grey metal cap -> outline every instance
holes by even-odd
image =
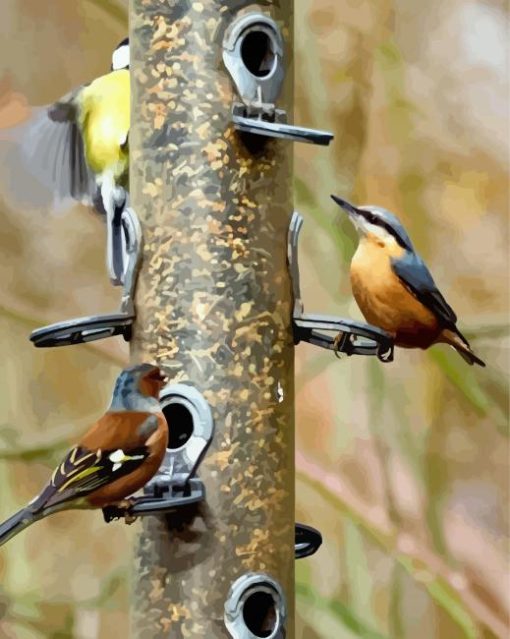
[[[274,603],[275,619],[274,626],[270,634],[263,634],[268,639],[284,639],[286,635],[285,627],[287,614],[285,597],[282,588],[272,577],[265,573],[257,573],[249,572],[237,579],[231,586],[225,606],[225,612],[224,619],[226,627],[233,639],[260,639],[260,635],[254,634],[247,625],[244,613],[244,607],[249,598],[258,593],[265,593],[271,596]]]
[[[232,78],[243,103],[249,106],[255,104],[275,104],[280,93],[284,77],[283,60],[283,39],[278,26],[272,18],[261,13],[253,12],[242,16],[235,20],[226,31],[223,44],[223,60]],[[260,32],[267,36],[273,59],[272,69],[266,74],[259,76],[252,73],[247,67],[243,58],[242,46],[246,37],[251,33]]]

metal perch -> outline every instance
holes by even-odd
[[[288,237],[288,259],[292,282],[294,301],[293,319],[295,343],[305,341],[322,348],[349,355],[374,355],[384,362],[389,362],[393,360],[393,342],[391,336],[383,330],[365,323],[333,316],[317,314],[305,314],[301,295],[298,256],[298,245],[299,235],[304,222],[303,217],[295,210],[290,221]],[[334,335],[328,335],[323,331],[331,331]]]
[[[43,348],[73,345],[102,339],[118,335],[122,335],[127,342],[131,336],[131,327],[135,318],[134,305],[133,301],[142,247],[142,236],[141,229],[137,216],[133,209],[127,207],[122,213],[121,222],[125,240],[125,249],[127,264],[123,279],[123,289],[119,313],[108,314],[84,317],[56,323],[35,330],[30,334],[30,339],[36,347]]]

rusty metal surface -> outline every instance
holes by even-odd
[[[132,636],[140,638],[228,637],[223,621],[225,599],[231,583],[246,571],[264,571],[282,583],[293,623],[294,551],[294,389],[291,285],[286,263],[287,230],[291,215],[292,146],[283,141],[243,138],[230,124],[233,88],[223,66],[221,52],[224,31],[237,12],[253,7],[273,15],[283,31],[288,72],[283,95],[277,104],[292,114],[292,70],[291,64],[292,0],[266,2],[256,5],[241,1],[131,0],[131,26],[133,125],[130,137],[132,203],[144,227],[144,252],[136,299],[137,318],[132,339],[132,360],[158,361],[173,382],[192,382],[210,403],[216,425],[215,438],[199,471],[207,490],[207,502],[170,517],[146,517],[136,552]],[[293,637],[293,627],[289,626],[287,637]]]

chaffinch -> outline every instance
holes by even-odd
[[[109,409],[68,453],[54,472],[49,482],[39,495],[24,508],[0,525],[0,546],[8,540],[36,521],[56,512],[71,509],[103,508],[107,506],[130,507],[128,497],[143,487],[157,472],[163,460],[168,442],[168,427],[159,402],[159,394],[165,379],[156,365],[142,364],[125,369],[117,379]]]

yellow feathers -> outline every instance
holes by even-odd
[[[80,108],[80,128],[84,138],[86,159],[88,164],[95,174],[100,174],[110,171],[116,182],[127,178],[129,156],[127,142],[130,124],[130,79],[128,69],[111,72],[94,80],[91,84],[84,88]]]

